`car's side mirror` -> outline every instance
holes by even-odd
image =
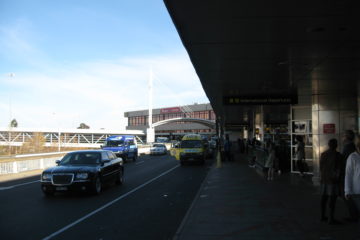
[[[59,165],[61,161],[62,160],[57,160],[55,161],[56,165]]]
[[[100,145],[100,147],[102,150],[104,146],[102,145]]]

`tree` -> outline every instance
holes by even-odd
[[[86,123],[81,123],[79,127],[76,129],[88,129],[91,127],[85,124]]]
[[[10,123],[10,127],[16,128],[17,126],[18,128],[18,121],[17,123],[16,119],[13,119]]]

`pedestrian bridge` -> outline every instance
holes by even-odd
[[[103,144],[107,137],[114,135],[133,135],[137,136],[139,141],[141,141],[141,137],[147,134],[141,130],[105,130],[83,129],[49,129],[27,128],[0,128],[0,146],[21,146],[26,143],[34,143],[43,142],[43,145],[47,147],[56,147],[60,148],[65,147],[98,148]],[[158,126],[175,122],[189,122],[201,124],[211,128],[215,130],[215,121],[193,118],[174,118],[157,122],[152,125],[155,129]]]
[[[144,136],[146,134],[142,131],[138,130],[105,130],[83,129],[46,129],[24,128],[0,128],[0,146],[21,146],[25,143],[43,142],[44,146],[51,147],[82,147],[97,148],[105,142],[106,138],[112,135],[134,135],[138,137]]]

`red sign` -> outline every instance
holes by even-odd
[[[171,108],[165,108],[160,110],[160,113],[174,113],[181,112],[181,108],[179,107],[175,107]]]
[[[335,129],[335,124],[323,124],[323,133],[326,134],[335,134],[336,130]]]

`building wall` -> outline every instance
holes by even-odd
[[[192,118],[196,118],[210,120],[215,120],[216,116],[210,104],[195,104],[193,105],[181,106],[165,108],[153,109],[153,123],[164,120],[168,119],[184,117]],[[188,132],[211,133],[216,131],[210,128],[203,125],[196,123],[190,123],[178,122],[176,123],[172,123],[159,126],[155,128],[156,135],[171,133],[184,133]],[[128,118],[128,126],[125,128],[128,130],[143,130],[145,131],[148,127],[148,110],[141,110],[137,111],[125,112],[124,116]]]

